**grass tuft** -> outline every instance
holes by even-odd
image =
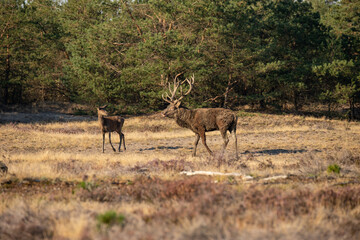
[[[330,173],[340,174],[340,172],[341,168],[336,164],[332,164],[327,167],[327,172]]]
[[[101,214],[97,215],[97,219],[98,227],[101,227],[101,225],[105,225],[105,226],[109,227],[116,224],[123,225],[125,222],[125,216],[122,214],[118,214],[114,211],[111,211],[111,210]]]

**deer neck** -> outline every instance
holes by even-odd
[[[191,124],[193,117],[193,110],[192,110],[185,108],[182,107],[177,110],[177,114],[175,116],[176,121],[178,125],[182,127],[189,128],[191,129]]]
[[[100,125],[101,126],[102,126],[104,122],[104,117],[103,119],[104,115],[98,114],[98,122]]]
[[[104,121],[104,117],[108,115],[107,114],[101,111],[98,111],[98,121],[100,125],[103,125]]]

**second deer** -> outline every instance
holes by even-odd
[[[224,152],[229,140],[227,136],[227,131],[233,134],[235,141],[236,160],[238,159],[237,138],[236,133],[237,117],[235,113],[228,109],[220,108],[207,108],[189,109],[182,106],[181,101],[183,97],[189,94],[192,89],[194,81],[194,76],[181,82],[177,79],[180,74],[178,74],[174,79],[173,88],[171,88],[171,84],[169,82],[169,94],[163,95],[163,100],[169,103],[168,107],[161,112],[163,116],[175,119],[178,125],[192,130],[195,134],[195,138],[193,156],[196,156],[196,151],[199,140],[201,138],[203,144],[210,155],[214,155],[206,143],[206,137],[205,132],[219,130],[224,141],[223,150]],[[182,84],[187,83],[189,84],[189,88],[187,92],[183,94]],[[175,98],[178,90],[180,90],[178,99]]]
[[[112,148],[115,153],[116,151],[112,144],[111,139],[111,132],[116,132],[119,134],[120,140],[118,151],[120,152],[121,148],[121,144],[123,141],[123,146],[125,151],[126,150],[125,141],[125,137],[123,133],[122,132],[122,128],[124,124],[125,119],[119,116],[108,116],[108,112],[105,110],[106,106],[107,105],[100,107],[97,108],[98,116],[98,121],[102,132],[103,138],[103,152],[104,154],[105,134],[105,133],[109,132],[109,141]]]

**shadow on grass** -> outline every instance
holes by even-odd
[[[265,149],[267,150],[251,151],[246,151],[240,154],[244,155],[251,154],[270,155],[288,154],[301,153],[308,152],[307,150],[303,149]],[[169,150],[186,149],[191,150],[194,148],[193,147],[173,146],[156,146],[158,147],[140,148],[139,151],[141,152],[145,151],[164,150]]]
[[[142,148],[139,149],[140,152],[145,151],[161,150],[170,150],[185,149],[194,149],[191,147],[187,148],[182,146],[160,146],[156,147]]]
[[[304,149],[303,149],[265,149],[267,150],[253,151],[246,151],[240,154],[254,154],[269,155],[273,155],[286,154],[303,153],[308,151]]]

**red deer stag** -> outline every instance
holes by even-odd
[[[169,103],[168,107],[161,112],[163,116],[175,119],[177,124],[182,127],[192,130],[195,134],[194,150],[192,155],[196,157],[196,151],[199,140],[201,138],[203,144],[211,156],[213,154],[206,143],[206,139],[205,132],[219,130],[224,142],[222,151],[224,152],[229,140],[227,136],[227,131],[233,134],[235,141],[236,159],[238,159],[237,139],[236,134],[237,116],[231,110],[222,108],[209,108],[189,109],[181,105],[181,100],[192,91],[194,80],[194,75],[189,79],[186,78],[183,82],[178,81],[179,73],[174,79],[173,89],[171,89],[171,85],[169,82],[169,91],[170,95],[167,93],[162,95],[163,100]],[[186,81],[190,87],[184,95],[182,86]],[[178,90],[180,90],[180,95],[176,100],[175,97]]]
[[[119,133],[120,141],[118,149],[119,153],[120,151],[122,140],[123,142],[124,150],[126,150],[125,143],[125,137],[123,133],[122,132],[122,128],[124,124],[125,119],[119,116],[108,116],[108,112],[105,110],[106,106],[107,105],[100,107],[97,108],[98,114],[98,119],[102,133],[103,137],[103,152],[104,154],[105,133],[108,132],[109,134],[109,141],[112,148],[115,153],[116,151],[112,144],[111,139],[111,132],[115,132]]]

